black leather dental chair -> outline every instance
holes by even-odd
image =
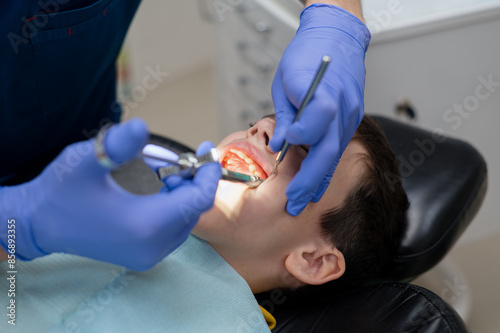
[[[278,321],[272,332],[277,333],[300,332],[383,332],[456,333],[467,332],[465,325],[453,308],[435,294],[423,288],[408,283],[440,262],[474,218],[485,196],[487,184],[487,169],[485,161],[478,151],[466,142],[448,137],[440,137],[428,131],[384,117],[376,116],[374,118],[383,129],[400,162],[404,188],[410,200],[410,206],[405,223],[407,228],[390,268],[374,282],[362,287],[319,298],[305,306],[295,303],[289,305],[285,298],[274,291],[256,295],[258,302],[272,313]],[[180,153],[192,150],[174,141],[157,136],[152,136],[152,142]],[[152,186],[145,180],[136,182],[134,186]],[[134,192],[142,192],[141,188],[127,188]],[[119,183],[120,172],[115,175]]]
[[[400,162],[403,186],[410,200],[410,206],[407,218],[407,231],[402,241],[397,255],[393,260],[392,269],[380,278],[396,281],[411,280],[435,266],[447,253],[473,219],[482,203],[487,190],[487,169],[485,160],[476,149],[464,141],[436,135],[428,131],[386,118],[374,116],[374,118],[383,129]]]

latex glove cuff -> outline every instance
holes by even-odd
[[[300,15],[300,25],[296,35],[299,35],[303,30],[318,28],[333,28],[344,32],[352,36],[358,42],[366,53],[371,37],[370,32],[365,24],[355,16],[342,8],[334,5],[316,3],[305,8]]]

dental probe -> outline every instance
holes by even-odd
[[[314,78],[309,89],[296,114],[292,124],[297,121],[312,98],[327,68],[331,61],[331,57],[327,55],[323,55],[322,62],[316,73]],[[278,166],[283,160],[288,149],[290,144],[285,140],[278,154],[276,159],[276,163],[270,175],[274,174],[276,171]]]

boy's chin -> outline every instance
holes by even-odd
[[[191,231],[191,233],[199,238],[206,240],[208,240],[207,238],[209,230],[213,229],[213,225],[211,228],[210,223],[209,212],[203,213],[197,223]]]
[[[229,182],[231,181],[220,180],[216,194],[214,206],[221,210],[228,218],[237,211],[238,207],[241,207],[245,192],[249,189],[247,185],[239,183]]]
[[[244,194],[248,189],[247,185],[220,180],[216,195],[214,205],[210,210],[202,214],[201,215],[199,220],[191,232],[194,235],[205,240],[209,241],[211,233],[217,232],[217,229],[226,226],[225,224],[235,220],[241,208],[244,198]]]

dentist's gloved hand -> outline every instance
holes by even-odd
[[[311,145],[307,158],[302,163],[300,170],[289,184],[286,191],[288,199],[287,210],[290,215],[298,215],[310,201],[318,202],[326,189],[342,154],[362,119],[364,112],[365,54],[370,38],[370,33],[364,24],[357,18],[339,7],[323,4],[313,4],[302,11],[300,26],[296,35],[285,51],[279,65],[273,82],[272,91],[277,123],[270,145],[275,152],[279,150],[285,139],[292,144],[302,144]],[[311,101],[297,122],[291,125],[297,111],[309,88],[324,55],[330,55],[333,61],[329,66]]]
[[[212,206],[220,176],[220,167],[218,163],[204,165],[192,180],[172,191],[149,195],[134,195],[122,189],[111,177],[108,170],[99,164],[96,158],[93,141],[89,140],[70,145],[33,181],[17,186],[0,188],[0,242],[7,251],[7,223],[8,219],[15,219],[15,254],[22,259],[32,259],[53,252],[71,253],[124,266],[136,270],[145,270],[152,267],[184,242],[201,214]],[[147,128],[143,121],[136,119],[111,128],[105,140],[106,151],[113,162],[120,164],[130,160],[138,155],[148,138]]]

